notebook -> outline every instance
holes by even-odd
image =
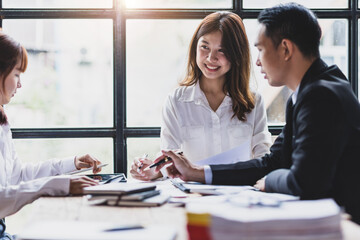
[[[155,207],[160,206],[164,204],[169,200],[170,196],[166,194],[160,194],[146,199],[142,201],[133,201],[119,200],[109,200],[107,201],[107,205],[114,206],[118,206],[137,207]]]
[[[151,191],[146,191],[142,192],[134,193],[126,195],[87,195],[87,200],[91,202],[91,201],[104,200],[104,201],[109,200],[117,200],[120,198],[119,197],[124,201],[141,201],[147,198],[155,196],[160,194],[160,190],[149,190]]]
[[[98,194],[106,195],[104,194],[112,195],[110,194],[117,195],[124,195],[128,194],[153,190],[156,188],[156,185],[152,183],[111,183],[107,184],[104,184],[95,186],[85,187],[83,191],[84,194],[90,194],[94,195]]]

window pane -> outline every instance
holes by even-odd
[[[113,127],[113,43],[112,20],[67,19],[59,20],[39,20],[28,19],[24,20],[3,20],[4,31],[24,45],[29,53],[29,62],[27,71],[22,75],[22,87],[7,107],[7,111],[12,127],[22,128],[29,127]]]
[[[296,2],[305,6],[309,8],[321,8],[325,9],[332,8],[347,8],[348,6],[348,0],[316,0],[318,1],[310,0],[299,0],[295,1],[291,0],[243,0],[243,4],[244,8],[256,8],[261,9],[271,7],[281,3]]]
[[[260,72],[260,68],[255,65],[258,54],[257,48],[253,46],[257,32],[257,20],[244,20],[245,25],[251,48],[252,60],[254,68],[254,75],[251,81],[252,88],[262,94],[266,106],[269,125],[285,124],[285,109],[287,100],[291,93],[291,91],[285,87],[271,87]],[[321,40],[320,51],[321,56],[326,63],[330,65],[334,64],[338,65],[345,75],[348,76],[348,21],[341,19],[320,19],[319,22],[321,26],[323,35]]]
[[[232,2],[232,0],[180,0],[182,1],[176,0],[150,0],[152,1],[146,0],[126,0],[126,6],[129,8],[184,8],[188,9],[195,8],[200,8],[211,9],[222,8],[224,9],[233,7]]]
[[[178,86],[178,82],[184,77],[189,43],[194,32],[201,20],[127,20],[126,35],[127,67],[126,71],[127,75],[127,126],[133,127],[146,126],[160,126],[162,106],[166,97],[172,90]]]
[[[56,158],[62,158],[72,156],[80,156],[88,153],[102,162],[110,165],[103,168],[101,173],[113,173],[113,138],[93,138],[89,139],[79,138],[69,138],[63,139],[15,139],[14,142],[19,159],[24,163],[31,162],[38,162]]]
[[[144,154],[148,154],[148,158],[154,160],[159,153],[160,151],[160,138],[128,138],[127,141],[127,164],[128,168],[127,173],[128,178],[131,178],[131,174],[129,173],[131,165],[133,162],[134,158],[138,157],[142,157]]]
[[[112,2],[113,0],[81,0],[2,0],[4,9],[5,8],[112,8]]]
[[[322,38],[320,44],[320,54],[322,58],[328,65],[332,65],[336,64],[341,70],[348,78],[348,21],[344,19],[318,19],[322,29]]]

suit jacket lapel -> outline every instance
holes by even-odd
[[[293,133],[293,111],[294,107],[292,101],[292,97],[290,96],[287,103],[286,112],[286,124],[284,128],[284,139],[282,152],[283,152],[283,164],[285,168],[289,168],[292,164],[291,157],[293,149],[292,143]]]

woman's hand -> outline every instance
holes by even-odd
[[[93,173],[95,174],[101,171],[101,168],[96,167],[101,164],[101,162],[95,158],[88,154],[85,155],[81,156],[80,157],[76,156],[74,161],[76,169],[79,170],[83,168],[88,168],[93,167]]]
[[[99,183],[98,181],[85,176],[73,176],[70,180],[69,194],[76,195],[83,194],[83,188],[86,187],[98,185]]]
[[[135,158],[131,166],[131,168],[130,172],[132,177],[139,180],[148,181],[156,179],[162,177],[162,176],[161,172],[159,172],[155,171],[155,168],[152,168],[145,171],[143,171],[144,169],[153,163],[150,159],[144,158]]]

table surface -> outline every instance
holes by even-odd
[[[34,202],[31,212],[28,215],[27,222],[32,223],[39,221],[53,220],[82,221],[94,221],[115,222],[119,224],[140,224],[144,225],[155,224],[173,225],[178,231],[177,240],[183,240],[187,239],[186,222],[186,213],[184,207],[177,207],[171,204],[166,204],[160,207],[155,207],[151,208],[147,207],[122,207],[100,206],[93,206],[89,205],[84,197],[42,197]],[[344,237],[344,240],[360,240],[360,226],[348,220],[344,219],[341,223]]]

